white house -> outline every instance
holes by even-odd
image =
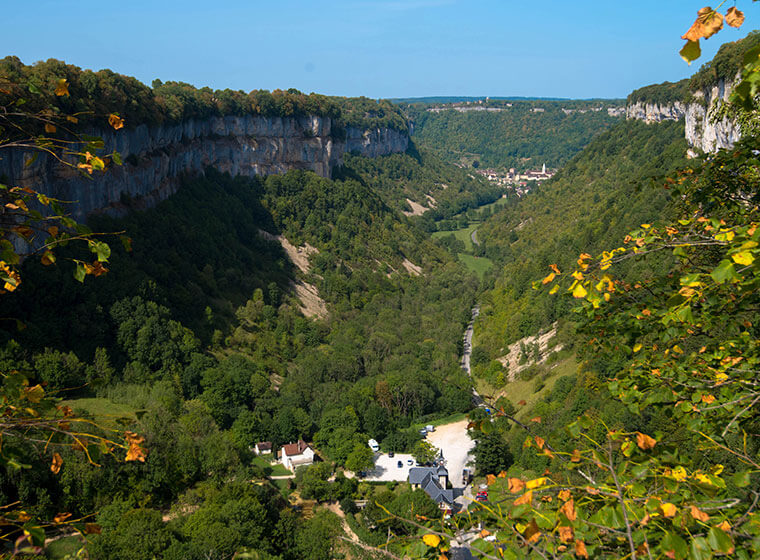
[[[272,447],[273,447],[271,442],[266,441],[264,442],[259,442],[255,444],[254,451],[257,455],[272,454]]]
[[[290,471],[294,472],[297,467],[305,465],[311,465],[314,461],[314,451],[304,440],[299,440],[298,442],[286,444],[281,448],[280,457],[281,464]]]

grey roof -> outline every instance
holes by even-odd
[[[450,505],[453,504],[455,496],[455,490],[442,488],[439,483],[438,476],[443,475],[448,476],[448,471],[442,466],[436,467],[414,467],[409,470],[409,483],[420,485],[423,490],[437,503],[445,502]]]

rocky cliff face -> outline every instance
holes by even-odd
[[[633,119],[642,120],[648,124],[670,120],[679,120],[683,118],[686,112],[686,106],[682,103],[678,102],[672,103],[665,103],[645,102],[639,101],[639,102],[628,104],[625,111],[626,119]]]
[[[726,117],[718,119],[714,118],[715,113],[729,97],[734,83],[721,80],[714,86],[692,92],[693,101],[686,103],[679,102],[667,103],[659,103],[640,101],[628,104],[626,108],[626,118],[642,120],[648,123],[660,122],[666,120],[685,120],[685,138],[694,151],[714,152],[722,148],[731,148],[742,135],[738,124]]]
[[[57,163],[50,157],[40,156],[34,164],[25,168],[23,152],[0,153],[0,176],[6,175],[13,184],[32,187],[52,197],[76,203],[72,209],[75,218],[81,220],[91,213],[121,214],[126,210],[125,202],[129,201],[131,207],[150,207],[175,192],[182,176],[202,173],[206,167],[212,166],[230,174],[248,176],[283,173],[292,169],[306,169],[328,178],[346,151],[372,157],[407,151],[409,139],[407,133],[389,129],[362,130],[350,127],[344,131],[335,131],[329,117],[242,117],[228,116],[199,121],[190,120],[176,125],[150,127],[142,125],[130,130],[125,129],[93,132],[104,140],[106,151],[118,151],[125,163],[121,166],[110,166],[107,173],[83,177],[78,173]]]
[[[714,152],[722,148],[731,148],[741,137],[739,124],[726,117],[715,119],[715,114],[731,94],[733,83],[721,80],[711,88],[694,92],[695,102],[689,103],[687,107],[685,122],[685,134],[689,145],[704,152]]]

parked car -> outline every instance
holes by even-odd
[[[411,466],[412,465],[414,464],[414,460],[410,458],[410,459],[407,460],[407,464]]]
[[[398,461],[397,463],[397,467],[400,468],[404,467],[403,466],[403,462],[402,461]]]
[[[426,436],[428,432],[426,428],[421,428],[419,431],[420,435],[425,436]]]
[[[388,454],[389,458],[393,458],[394,457],[394,453],[395,452],[391,451],[390,450]]]

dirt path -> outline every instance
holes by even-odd
[[[342,527],[344,532],[349,536],[351,542],[358,544],[361,542],[359,538],[347,523],[345,514],[337,501],[324,506],[329,510],[338,515],[341,520]]]

